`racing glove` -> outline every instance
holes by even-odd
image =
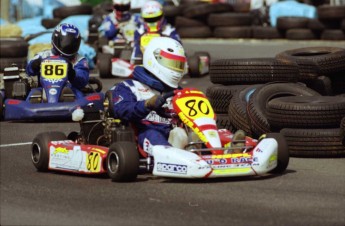
[[[145,107],[151,110],[157,110],[163,106],[166,100],[162,95],[157,95],[157,94],[155,95],[149,99],[145,101]]]
[[[39,71],[40,71],[41,65],[42,60],[41,57],[38,58],[32,61],[31,66],[32,70],[36,72]]]
[[[74,81],[75,77],[76,77],[76,73],[74,69],[73,64],[70,62],[68,62],[68,77],[69,81],[72,81],[70,82]]]

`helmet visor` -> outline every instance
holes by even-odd
[[[157,62],[163,66],[180,73],[183,72],[184,72],[186,63],[186,57],[182,56],[177,56],[179,55],[172,54],[163,50],[161,50],[157,49],[155,52],[155,56],[157,60]]]

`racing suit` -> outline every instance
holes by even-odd
[[[168,23],[167,22],[165,18],[163,18],[161,22],[156,23],[155,26],[150,26],[150,24],[148,23],[142,23],[135,32],[134,35],[134,48],[131,62],[133,62],[137,59],[141,59],[143,54],[142,51],[142,46],[143,48],[141,41],[142,37],[146,35],[152,35],[154,36],[158,34],[159,36],[163,36],[172,38],[180,42],[181,42],[180,36],[178,34],[175,28]]]
[[[67,61],[72,63],[75,72],[75,76],[73,79],[69,79],[70,84],[67,84],[72,90],[77,97],[79,98],[84,96],[82,92],[80,90],[86,86],[88,84],[89,80],[89,69],[87,59],[77,54],[78,55],[71,60],[67,60]],[[40,75],[40,71],[38,70],[34,70],[32,66],[33,61],[34,61],[39,58],[43,60],[49,57],[57,55],[54,49],[50,49],[52,50],[45,50],[38,53],[29,61],[26,67],[26,73],[30,76]]]
[[[139,145],[145,150],[144,142],[149,141],[151,145],[167,145],[171,146],[168,141],[169,133],[172,128],[171,123],[172,118],[167,118],[160,112],[152,111],[145,107],[145,101],[149,99],[156,94],[159,95],[173,90],[172,88],[168,87],[162,82],[151,75],[141,66],[136,66],[133,73],[133,79],[126,80],[118,84],[112,88],[112,93],[114,105],[114,109],[115,118],[121,119],[124,123],[132,122],[137,130],[137,136]],[[166,104],[162,106],[172,113],[172,109],[171,98],[168,98]]]
[[[116,42],[116,40],[120,39],[121,40],[125,40],[130,43],[133,42],[134,36],[134,32],[140,22],[139,16],[133,15],[129,14],[131,13],[123,14],[123,18],[120,20],[115,17],[115,13],[113,12],[106,16],[101,25],[100,28],[101,33],[109,40],[112,40]]]

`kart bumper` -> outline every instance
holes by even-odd
[[[194,153],[172,147],[160,146],[154,146],[152,150],[152,154],[154,158],[154,165],[153,174],[157,176],[180,178],[208,178],[227,177],[246,176],[263,175],[274,169],[277,165],[278,144],[273,138],[268,138],[262,140],[255,148],[252,152],[235,154],[209,155],[200,156]]]
[[[47,120],[51,119],[58,120],[70,120],[73,118],[71,116],[73,111],[78,107],[82,108],[92,103],[96,109],[104,110],[103,104],[104,100],[104,93],[95,93],[97,94],[92,94],[79,99],[73,102],[46,103],[36,103],[34,104],[27,101],[23,101],[14,99],[7,99],[5,102],[4,120]]]

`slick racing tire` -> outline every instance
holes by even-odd
[[[109,151],[107,155],[107,171],[109,176],[113,182],[128,182],[136,180],[139,170],[139,153],[137,150],[136,144],[133,142],[121,141],[123,142],[115,142],[110,146]]]
[[[3,113],[4,105],[3,107],[4,101],[4,99],[2,95],[0,93],[0,121],[2,121],[4,117]]]
[[[266,138],[273,138],[277,141],[278,145],[278,162],[276,168],[269,172],[279,174],[283,173],[286,169],[289,163],[289,158],[290,156],[287,142],[283,134],[279,133],[267,133],[265,137]]]
[[[113,117],[115,116],[114,109],[114,104],[113,99],[112,90],[108,90],[105,94],[105,112],[109,117]]]
[[[111,54],[107,54],[99,53],[98,57],[97,55],[99,71],[99,76],[102,78],[111,78],[113,77],[111,72],[112,70],[112,62],[111,60],[113,56]]]
[[[66,140],[67,138],[65,134],[61,132],[54,131],[52,132],[46,132],[38,134],[34,139],[31,146],[31,155],[32,161],[34,165],[38,171],[44,172],[48,170],[49,158],[49,151],[48,142],[53,141]]]

